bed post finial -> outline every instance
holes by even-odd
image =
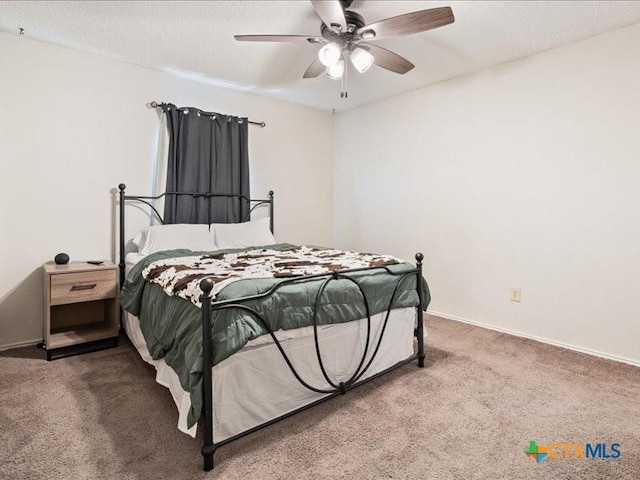
[[[415,254],[416,263],[416,287],[418,295],[419,303],[417,307],[417,324],[416,333],[418,348],[417,359],[418,357],[418,366],[423,369],[424,365],[425,356],[424,349],[424,335],[423,302],[424,304],[422,286],[422,263],[424,259],[424,255],[420,252]]]
[[[204,297],[208,297],[213,288],[214,284],[213,280],[209,278],[204,278],[200,283],[200,289],[202,290],[203,294]]]
[[[209,278],[204,278],[199,285],[203,293],[201,297],[202,305],[202,334],[203,356],[203,406],[204,438],[201,453],[203,457],[204,464],[203,468],[206,472],[212,470],[214,465],[213,458],[216,447],[213,441],[212,386],[212,350],[211,327],[211,298],[210,294],[214,286],[214,282]]]
[[[118,187],[120,191],[124,191],[126,187],[127,186],[123,183],[120,183],[118,186]]]

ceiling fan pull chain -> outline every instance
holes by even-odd
[[[349,67],[346,61],[344,61],[344,70],[343,75],[341,78],[341,84],[342,90],[340,95],[341,97],[346,99],[348,96],[348,91],[347,93],[348,85],[348,71]]]
[[[346,99],[348,96],[348,73],[349,67],[348,63],[345,58],[345,64],[344,87],[344,98]]]

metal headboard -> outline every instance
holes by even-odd
[[[190,196],[194,198],[237,198],[241,202],[245,200],[250,207],[249,211],[243,221],[248,221],[252,212],[258,207],[262,205],[269,205],[270,229],[273,234],[274,230],[274,191],[268,191],[268,199],[251,199],[244,195],[240,194],[226,194],[206,192],[193,192],[175,191],[167,192],[154,196],[125,195],[126,184],[119,184],[119,224],[120,228],[119,243],[119,253],[120,287],[124,284],[125,264],[125,205],[127,201],[143,203],[150,207],[151,211],[162,224],[165,224],[164,218],[158,211],[152,202],[167,196]],[[209,224],[213,223],[212,218],[212,212],[209,208]]]

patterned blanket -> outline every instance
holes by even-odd
[[[156,261],[143,270],[143,277],[148,281],[158,285],[169,295],[181,297],[201,308],[199,283],[204,277],[214,280],[213,299],[224,288],[234,282],[245,279],[284,278],[320,274],[344,270],[394,265],[402,262],[391,256],[326,249],[302,246],[283,251],[263,249],[231,253],[223,253],[201,256],[171,258]]]

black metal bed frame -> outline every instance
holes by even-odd
[[[202,307],[203,369],[203,407],[202,418],[204,425],[204,440],[201,450],[205,472],[214,468],[214,454],[217,448],[312,407],[364,384],[417,359],[419,368],[424,368],[424,341],[422,275],[423,254],[418,252],[415,256],[416,268],[401,272],[395,272],[384,266],[352,269],[285,279],[279,282],[263,293],[236,299],[212,302],[211,292],[215,283],[210,279],[204,279],[200,282]],[[213,383],[212,372],[211,315],[214,310],[241,309],[260,321],[269,333],[291,372],[300,384],[306,388],[317,393],[326,394],[322,398],[217,443],[213,442]],[[265,298],[287,285],[311,281],[322,281],[316,296],[313,316],[314,338],[317,360],[323,376],[330,388],[314,387],[303,380],[292,364],[275,334],[259,312],[243,304],[243,302]],[[364,351],[357,368],[351,377],[345,382],[334,382],[327,373],[322,360],[318,335],[318,309],[321,297],[329,283],[338,280],[348,281],[356,285],[361,294],[367,316],[367,333]],[[384,370],[361,380],[375,358],[381,344],[400,284],[406,279],[415,277],[419,304],[417,308],[417,327],[414,331],[418,346],[416,353]],[[370,346],[371,318],[368,301],[360,285],[350,274],[374,270],[384,270],[398,279],[390,300],[378,340],[369,360],[365,365]],[[273,233],[273,191],[269,191],[269,199],[254,200],[242,195],[189,192],[168,192],[155,196],[137,196],[125,195],[125,184],[119,184],[120,238],[120,281],[122,286],[124,281],[125,261],[125,212],[124,208],[126,201],[137,201],[148,205],[163,224],[164,220],[151,202],[168,195],[185,195],[208,198],[217,197],[238,198],[242,201],[247,201],[250,206],[249,215],[258,206],[268,204],[270,211],[270,228]]]

